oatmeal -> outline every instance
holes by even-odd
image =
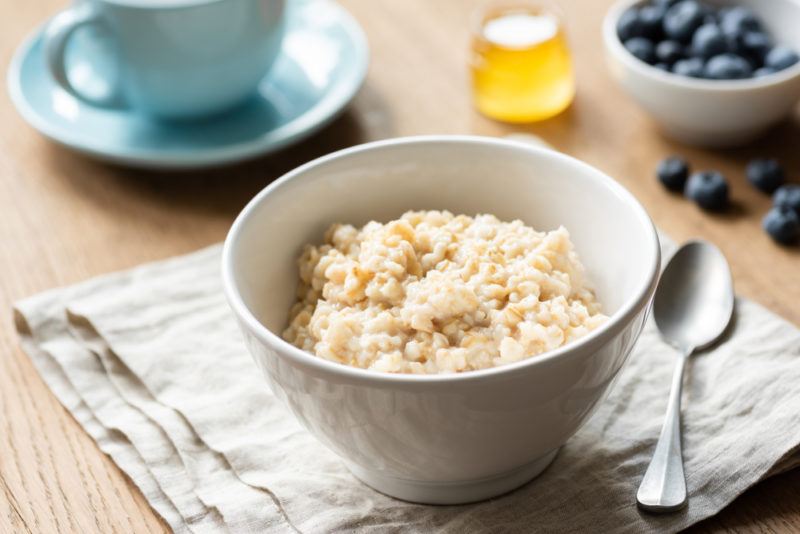
[[[330,227],[321,246],[307,245],[298,261],[300,278],[297,303],[291,308],[289,325],[282,335],[287,341],[319,357],[352,366],[385,372],[426,374],[468,371],[507,364],[548,352],[586,334],[607,320],[585,279],[584,271],[565,228],[540,233],[518,220],[504,223],[491,215],[457,216],[445,211],[406,212],[401,218],[384,224],[372,221],[361,228],[339,224]]]

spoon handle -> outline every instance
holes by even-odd
[[[680,409],[683,371],[691,351],[689,350],[679,358],[674,371],[666,415],[654,454],[637,491],[637,502],[642,509],[651,512],[669,512],[677,510],[685,506],[687,499],[681,448]]]

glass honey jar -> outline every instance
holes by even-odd
[[[519,123],[539,121],[555,116],[569,106],[574,97],[575,86],[572,62],[561,18],[554,9],[536,2],[516,1],[496,2],[488,4],[476,14],[473,22],[471,70],[474,99],[477,109],[486,116],[502,121]]]

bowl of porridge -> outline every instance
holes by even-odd
[[[540,474],[604,399],[642,329],[657,280],[660,259],[657,233],[643,208],[625,189],[600,171],[563,154],[513,141],[459,135],[393,139],[354,147],[309,162],[272,183],[246,206],[231,228],[223,251],[223,280],[226,294],[251,352],[271,388],[311,433],[338,454],[356,477],[384,494],[414,502],[450,504],[486,499],[514,489]]]

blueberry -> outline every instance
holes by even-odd
[[[655,54],[658,61],[671,65],[684,57],[684,48],[682,44],[676,41],[669,40],[665,40],[657,43],[655,50]]]
[[[790,67],[798,62],[799,58],[796,52],[785,46],[778,45],[774,47],[766,54],[764,62],[766,66],[778,70],[782,70]]]
[[[746,175],[749,182],[758,189],[768,194],[772,194],[777,189],[785,182],[785,175],[783,169],[777,160],[773,159],[754,159],[747,164],[746,171]]]
[[[705,65],[704,76],[710,79],[716,79],[720,80],[748,78],[752,76],[752,68],[749,62],[743,58],[734,54],[727,53],[712,57]]]
[[[761,31],[761,25],[757,17],[749,8],[739,6],[728,9],[720,19],[720,24],[722,31],[729,35],[743,33],[746,31]]]
[[[685,43],[689,42],[694,32],[703,22],[705,13],[702,7],[695,0],[684,0],[669,8],[664,16],[663,23],[663,29],[668,38]]]
[[[653,66],[656,68],[665,72],[671,72],[671,68],[669,64],[661,62],[657,63],[656,62]]]
[[[660,6],[650,5],[641,8],[639,12],[639,19],[642,26],[643,36],[653,41],[659,41],[663,35],[663,19],[666,9]]]
[[[766,76],[774,73],[778,72],[773,69],[769,67],[763,67],[754,71],[753,76],[753,77],[758,78]]]
[[[634,37],[624,42],[624,46],[632,55],[645,62],[651,64],[655,62],[655,56],[654,47],[651,41],[642,37]]]
[[[689,170],[687,162],[682,158],[675,156],[671,156],[660,161],[657,167],[656,173],[659,180],[668,190],[681,192],[683,190],[687,179]]]
[[[728,52],[745,57],[747,56],[747,50],[744,44],[744,34],[734,34],[732,35],[725,35],[727,50]]]
[[[617,32],[619,39],[623,42],[634,37],[639,37],[644,36],[644,27],[639,17],[639,10],[633,6],[623,12],[617,22]]]
[[[696,202],[702,209],[713,211],[718,211],[723,209],[727,206],[729,190],[727,182],[723,175],[717,171],[705,171],[692,174],[688,179],[683,193],[689,198]]]
[[[719,27],[715,24],[705,24],[698,28],[692,37],[691,48],[691,52],[706,59],[723,53],[728,50],[728,43],[725,36]]]
[[[676,74],[689,77],[702,78],[704,71],[704,63],[702,59],[698,58],[690,58],[677,61],[673,66],[672,71]]]
[[[763,227],[773,240],[781,244],[789,245],[797,241],[800,236],[800,218],[797,213],[790,209],[775,206],[764,217],[762,223]]]
[[[773,197],[773,206],[780,208],[784,208],[793,210],[800,217],[800,185],[790,184],[778,188]]]
[[[765,57],[771,46],[771,40],[766,34],[759,32],[746,32],[740,40],[742,50],[744,54],[759,64],[763,63]]]

